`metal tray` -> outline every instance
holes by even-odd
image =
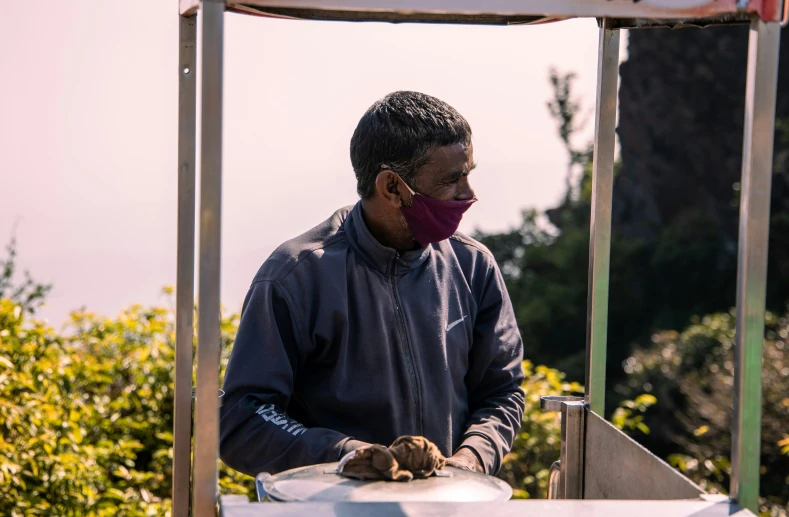
[[[494,477],[449,467],[442,470],[452,475],[448,477],[432,477],[425,479],[418,479],[408,482],[360,481],[346,478],[335,473],[337,463],[328,463],[293,469],[267,478],[262,482],[266,497],[274,501],[289,502],[341,502],[345,501],[368,502],[488,502],[509,500],[512,495],[512,489],[506,482]]]

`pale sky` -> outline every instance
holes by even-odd
[[[336,208],[356,202],[355,181],[348,154],[349,138],[367,106],[394,89],[420,90],[449,102],[469,120],[474,134],[475,157],[480,165],[471,178],[480,200],[466,215],[460,229],[502,230],[519,222],[523,207],[553,207],[563,192],[567,158],[545,104],[552,97],[547,75],[551,66],[577,73],[576,94],[589,111],[593,108],[596,74],[597,26],[593,20],[575,20],[541,26],[485,27],[367,24],[273,20],[229,14],[225,17],[225,94],[222,286],[222,301],[229,309],[238,310],[255,271],[277,245],[326,219]],[[16,222],[20,265],[55,287],[41,315],[58,327],[70,310],[82,307],[110,315],[133,303],[162,303],[160,288],[175,283],[177,154],[178,19],[176,1],[0,0],[0,242],[6,243]],[[591,120],[578,143],[592,137]]]

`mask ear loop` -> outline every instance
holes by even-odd
[[[399,174],[394,171],[389,167],[385,165],[381,165],[381,170],[390,170],[407,189],[411,195],[411,199],[409,204],[407,206],[404,202],[403,205],[405,208],[409,208],[413,206],[414,198],[416,193]]]

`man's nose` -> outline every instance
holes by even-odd
[[[459,201],[463,201],[470,200],[475,198],[475,192],[467,179],[464,179],[459,186],[455,199]]]

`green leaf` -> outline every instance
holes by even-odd
[[[120,490],[116,488],[108,488],[103,494],[105,498],[120,501],[124,503],[127,499],[126,495]]]

